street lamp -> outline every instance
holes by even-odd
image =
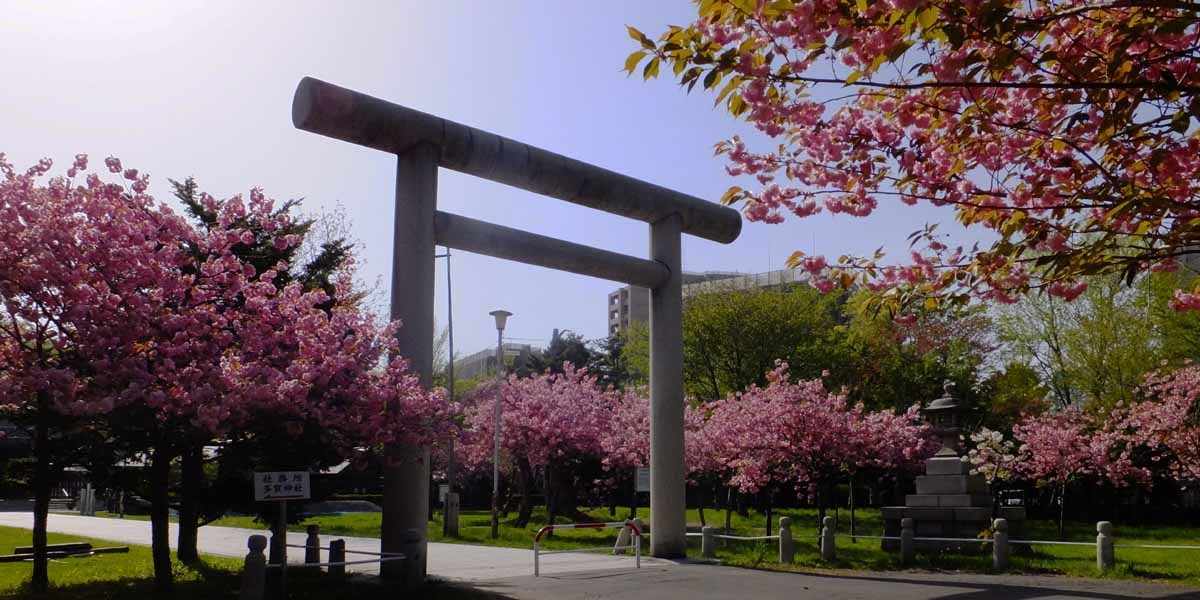
[[[498,538],[499,467],[501,414],[501,390],[504,378],[503,343],[503,332],[508,318],[513,313],[500,309],[489,313],[495,320],[497,331],[497,346],[496,350],[497,380],[496,396],[494,401],[493,470],[493,483],[491,513],[491,539]]]

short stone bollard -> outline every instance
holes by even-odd
[[[836,532],[834,518],[830,516],[826,516],[823,520],[823,526],[820,535],[820,549],[822,560],[831,561],[836,559],[836,551],[835,540]]]
[[[785,564],[790,564],[794,562],[795,548],[791,528],[791,518],[785,516],[779,518],[779,562]]]
[[[909,565],[913,563],[915,559],[915,552],[916,548],[915,539],[914,520],[911,518],[901,518],[900,546],[900,556],[902,565]]]
[[[249,551],[245,558],[239,594],[239,600],[263,600],[266,586],[266,558],[264,551],[267,546],[267,538],[262,535],[251,535],[248,540],[247,544]]]
[[[1096,560],[1097,568],[1102,571],[1108,571],[1115,567],[1114,541],[1113,536],[1113,526],[1111,522],[1105,521],[1099,521],[1097,525],[1096,552]]]
[[[345,541],[341,539],[331,541],[329,549],[329,563],[344,563],[346,560]],[[346,567],[342,564],[332,564],[326,568],[328,575],[335,579],[344,579],[346,572]]]
[[[320,541],[319,532],[320,528],[319,524],[311,524],[306,527],[307,536],[305,546],[304,562],[307,564],[315,564],[320,563]]]
[[[993,542],[992,546],[993,564],[994,571],[1004,571],[1008,569],[1009,565],[1010,548],[1009,544],[1008,523],[1007,519],[1001,518],[996,518],[993,523]]]
[[[704,559],[715,559],[715,536],[716,528],[712,526],[704,526],[701,531],[702,535],[701,554]]]

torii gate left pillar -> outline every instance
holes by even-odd
[[[419,376],[422,386],[428,390],[432,384],[432,367],[435,276],[434,271],[435,239],[432,225],[436,208],[438,164],[437,148],[429,144],[418,144],[397,157],[390,305],[390,319],[403,323],[397,333],[398,352],[409,359],[410,370]],[[427,570],[427,530],[430,464],[429,448],[388,448],[384,479],[384,496],[387,500],[381,527],[381,553],[401,552],[407,556],[406,560],[381,563],[381,573],[414,586],[422,582]]]

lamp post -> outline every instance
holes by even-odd
[[[488,313],[494,317],[497,330],[496,362],[497,366],[497,385],[494,406],[493,461],[493,484],[491,510],[491,539],[498,539],[499,466],[501,414],[501,403],[502,385],[504,378],[503,345],[503,333],[507,319],[512,313],[501,309]]]

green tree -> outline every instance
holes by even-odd
[[[944,381],[954,381],[957,397],[977,414],[986,413],[990,399],[979,385],[981,372],[994,345],[991,339],[991,321],[979,307],[966,308],[956,307],[924,311],[909,322],[896,321],[885,315],[864,309],[871,296],[868,292],[858,292],[847,302],[847,312],[852,315],[849,323],[838,332],[843,363],[830,369],[829,384],[846,386],[851,400],[861,402],[872,409],[891,408],[902,410],[916,402],[925,403],[942,395]]]
[[[1016,304],[998,309],[998,333],[1010,361],[1023,362],[1035,370],[1058,406],[1078,405],[1091,412],[1105,413],[1117,403],[1133,401],[1146,373],[1157,368],[1162,360],[1182,359],[1187,356],[1172,356],[1164,343],[1164,331],[1186,331],[1193,316],[1158,311],[1155,305],[1162,302],[1162,288],[1169,283],[1154,276],[1142,276],[1128,286],[1116,276],[1099,276],[1089,279],[1087,291],[1074,302],[1039,294],[1027,296]],[[1177,333],[1172,333],[1172,350],[1185,353],[1186,342],[1176,339]]]
[[[1037,414],[1045,411],[1049,406],[1047,399],[1049,391],[1042,383],[1037,371],[1023,362],[1010,362],[1001,370],[995,371],[984,383],[991,399],[990,408],[983,417],[981,425],[997,431],[1011,431],[1012,426],[1025,414]]]
[[[808,286],[793,286],[785,288],[732,289],[701,294],[685,299],[683,333],[685,386],[690,395],[708,400],[715,400],[753,384],[766,385],[765,377],[778,360],[788,361],[794,376],[801,378],[819,377],[823,370],[835,367],[837,354],[829,351],[830,339],[840,317],[840,298],[822,294]]]

